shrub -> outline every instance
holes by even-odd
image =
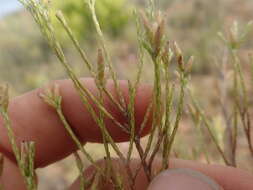
[[[131,5],[129,6],[130,3],[125,0],[101,0],[96,2],[96,10],[98,18],[101,24],[101,28],[108,34],[112,37],[116,37],[120,35],[124,30],[128,23],[131,16]],[[94,35],[95,28],[92,22],[92,17],[87,6],[83,0],[76,0],[72,1],[66,0],[57,0],[53,1],[50,7],[55,10],[61,10],[65,16],[67,21],[69,21],[71,27],[78,40],[91,39]],[[64,31],[56,19],[53,19],[53,23],[56,27],[57,35],[61,36],[61,40],[66,39],[66,36]],[[53,10],[53,15],[55,12]]]

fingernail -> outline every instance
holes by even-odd
[[[156,176],[151,183],[148,188],[148,190],[199,190],[222,190],[222,189],[214,180],[207,176],[199,172],[190,169],[186,169],[182,168],[180,169],[170,169],[163,172]]]

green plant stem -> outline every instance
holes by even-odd
[[[191,92],[190,91],[190,96],[192,100],[193,105],[198,112],[199,112],[200,116],[201,117],[203,121],[205,126],[206,126],[208,132],[215,145],[223,160],[226,165],[230,165],[230,163],[227,159],[225,155],[216,138],[212,132],[211,130],[211,126],[207,119],[205,115],[199,106],[196,100],[193,96]]]
[[[175,90],[175,86],[173,85],[170,89],[169,86],[169,81],[168,74],[166,74],[166,93],[165,93],[167,97],[166,100],[165,110],[166,110],[165,120],[164,129],[164,133],[163,150],[163,156],[162,154],[163,161],[162,170],[164,170],[168,168],[169,158],[169,151],[168,147],[170,138],[170,132],[171,124],[170,117],[172,109],[172,104]]]
[[[185,90],[185,88],[187,84],[187,80],[184,72],[181,71],[180,74],[180,94],[178,106],[176,117],[175,123],[171,134],[169,138],[169,143],[167,148],[168,150],[167,156],[169,157],[172,150],[172,148],[175,138],[176,135],[178,130],[180,121],[182,116],[184,104]]]
[[[25,184],[28,190],[35,190],[37,189],[37,185],[35,179],[34,169],[33,165],[34,153],[34,146],[32,147],[32,151],[29,151],[28,154],[29,159],[27,160],[30,162],[22,162],[21,152],[17,145],[15,136],[13,131],[11,127],[11,122],[8,114],[7,111],[2,108],[1,109],[1,114],[4,120],[4,126],[7,130],[8,137],[10,141],[12,148],[13,151],[18,165],[21,173],[24,179]]]
[[[75,37],[71,29],[68,25],[61,11],[57,12],[56,16],[64,28],[67,33],[69,37],[72,41],[75,47],[79,53],[82,59],[86,65],[93,78],[96,78],[96,75],[89,61],[88,60],[87,56],[83,49],[81,47],[78,41]],[[113,103],[123,112],[125,112],[124,111],[123,107],[119,104],[107,89],[103,86],[102,88],[103,90]]]
[[[135,116],[135,108],[134,110],[135,100],[136,90],[132,85],[130,81],[128,82],[129,92],[130,100],[128,108],[129,118],[130,135],[130,140],[128,152],[127,156],[127,160],[129,163],[132,155],[134,144],[134,143],[136,136]]]
[[[102,30],[101,29],[98,19],[96,14],[95,5],[96,0],[84,0],[87,1],[88,6],[91,12],[92,17],[97,33],[98,34],[100,43],[102,48],[105,55],[106,62],[109,68],[112,78],[114,82],[114,84],[118,97],[123,108],[126,108],[126,104],[121,90],[119,87],[119,83],[117,79],[116,73],[113,68],[112,63],[110,59],[109,53],[108,53]]]
[[[153,121],[149,138],[148,137],[148,142],[142,159],[145,160],[150,152],[151,151],[151,147],[155,134],[155,132],[158,126],[158,133],[161,134],[162,129],[161,122],[162,116],[161,104],[162,106],[161,93],[161,65],[159,59],[155,58],[153,58],[154,66],[155,70],[154,91],[153,100],[155,104],[153,117]],[[150,168],[148,164],[148,173],[146,173],[147,179],[150,181],[152,177],[151,176],[151,166]]]
[[[74,153],[76,164],[79,172],[80,184],[80,190],[85,190],[85,186],[88,184],[85,179],[84,172],[84,166],[82,161],[77,151],[76,153]]]
[[[94,166],[97,170],[98,171],[102,173],[100,168],[98,167],[96,163],[86,150],[85,150],[83,146],[76,135],[75,134],[70,126],[67,121],[62,111],[61,105],[60,104],[56,107],[56,111],[59,117],[68,133],[79,149],[86,157]]]
[[[83,102],[84,97],[88,97],[103,111],[105,115],[111,119],[114,123],[127,133],[128,133],[124,126],[123,126],[113,118],[111,114],[106,110],[88,89],[84,87],[84,86],[75,75],[72,68],[69,66],[67,61],[60,44],[55,37],[55,33],[53,28],[51,24],[50,18],[48,16],[48,11],[46,8],[42,8],[40,4],[37,3],[33,0],[20,0],[32,14],[35,20],[38,24],[39,25],[43,35],[45,36],[49,43],[51,47],[54,51],[60,62],[66,70],[75,87],[77,91],[80,95]]]
[[[161,103],[161,69],[159,64],[160,64],[157,59],[154,59],[155,75],[154,86],[154,90],[153,101],[155,105],[154,108],[153,121],[151,130],[146,149],[144,154],[144,158],[146,158],[148,155],[151,149],[151,147],[155,133],[156,127],[159,126],[161,130],[161,126],[158,124],[161,123]]]
[[[95,74],[89,61],[86,54],[82,48],[81,47],[78,41],[75,37],[72,30],[71,29],[68,25],[61,11],[58,11],[56,14],[57,19],[58,19],[64,28],[68,35],[72,41],[75,47],[79,53],[82,59],[86,65],[91,74],[95,76]]]
[[[239,79],[240,85],[242,89],[242,97],[243,103],[241,107],[240,101],[236,98],[236,104],[238,108],[240,113],[240,117],[243,125],[244,131],[246,136],[249,149],[250,152],[253,157],[253,147],[251,133],[251,123],[249,118],[248,120],[249,114],[249,110],[248,106],[249,106],[248,100],[248,96],[244,78],[242,73],[239,59],[237,55],[237,49],[233,49],[235,50],[231,50],[232,58],[233,58],[234,74],[237,79],[237,74],[239,77]],[[239,89],[237,84],[235,91],[236,91],[236,95],[234,96],[238,97],[239,95]]]

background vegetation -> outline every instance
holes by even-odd
[[[196,96],[201,104],[205,108],[206,116],[211,118],[212,129],[222,147],[226,146],[223,135],[226,128],[226,122],[220,104],[221,89],[227,88],[228,93],[227,97],[231,97],[233,87],[230,83],[225,86],[221,86],[224,76],[228,81],[232,80],[229,75],[232,66],[223,62],[232,62],[226,46],[219,37],[217,33],[221,31],[227,34],[231,25],[237,20],[241,29],[253,18],[252,11],[253,4],[251,0],[240,1],[236,0],[215,0],[211,1],[195,0],[183,0],[174,1],[159,0],[158,3],[161,9],[168,13],[168,20],[167,24],[169,39],[177,41],[187,58],[194,54],[195,60],[191,82]],[[0,40],[0,80],[9,82],[12,87],[12,94],[16,95],[40,86],[48,81],[66,77],[64,72],[49,48],[31,17],[27,12],[21,11],[0,20],[0,29],[1,33]],[[98,15],[102,22],[102,27],[106,32],[106,40],[112,53],[112,57],[121,79],[132,78],[130,71],[136,66],[137,58],[137,52],[135,24],[132,15],[133,7],[144,8],[144,0],[123,1],[104,0],[99,4]],[[97,51],[94,30],[90,22],[90,18],[80,4],[82,0],[69,1],[65,0],[63,4],[53,0],[54,8],[61,8],[72,24],[72,27],[88,53],[89,58],[95,60]],[[176,143],[175,156],[188,159],[195,159],[207,161],[199,140],[200,136],[192,128],[199,120],[192,120],[190,112],[186,104],[178,139]],[[56,186],[60,189],[75,177],[76,171],[68,164],[73,162],[69,157],[66,161],[41,172],[42,178],[42,184],[50,186],[49,178],[54,190]],[[246,41],[238,51],[238,55],[246,81],[247,88],[252,85],[250,78],[248,55],[252,50],[253,44],[253,30],[250,30]],[[252,158],[247,150],[248,145],[242,129],[239,134],[238,148],[240,152],[237,159],[241,168],[252,170]],[[81,61],[66,38],[60,28],[57,32],[60,39],[64,41],[64,49],[67,55],[72,62],[79,76],[87,76],[87,71],[81,68]],[[222,162],[210,138],[208,137],[204,140],[210,151],[210,162]],[[146,66],[142,81],[151,82],[151,69]],[[49,171],[59,173],[59,178],[53,180],[45,174]],[[103,156],[101,152],[92,150],[100,145],[92,145],[88,148],[96,155]],[[193,149],[188,147],[188,142],[192,143]],[[127,144],[120,145],[127,150]],[[252,89],[249,89],[249,94],[252,94]],[[252,105],[252,100],[249,100],[249,105]],[[62,176],[63,170],[66,176]]]

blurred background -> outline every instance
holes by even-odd
[[[197,89],[201,99],[208,100],[204,102],[210,107],[210,113],[215,111],[217,103],[217,94],[215,91],[215,78],[217,78],[217,70],[224,54],[224,45],[218,37],[217,32],[226,30],[236,19],[241,26],[253,19],[253,0],[157,0],[157,5],[164,11],[168,12],[168,21],[166,25],[168,29],[168,34],[171,40],[177,41],[187,56],[194,55],[196,59],[194,64],[192,78],[192,84],[198,86]],[[35,88],[39,87],[52,80],[65,78],[66,74],[54,55],[41,35],[31,16],[22,6],[17,0],[0,0],[0,81],[10,83],[12,95],[15,96]],[[131,70],[136,67],[137,57],[137,38],[133,13],[134,9],[144,9],[146,0],[97,0],[97,13],[106,36],[106,40],[109,48],[116,68],[119,74],[119,78],[125,79],[131,77]],[[88,55],[91,60],[95,60],[97,51],[96,38],[90,15],[82,0],[51,0],[51,5],[55,10],[61,9],[66,17],[84,49],[88,52]],[[76,171],[73,167],[71,157],[55,165],[39,171],[41,178],[41,189],[64,189],[77,175]],[[62,43],[65,52],[71,64],[79,76],[88,76],[80,58],[65,33],[56,20],[53,20],[58,37]],[[239,53],[242,63],[246,62],[247,56],[253,46],[253,31],[251,31],[249,39],[241,49]],[[151,76],[152,72],[147,66],[142,80],[146,82],[152,81]],[[103,153],[95,150],[98,145],[90,145],[89,149],[95,153],[98,157],[102,157]],[[220,115],[214,115],[215,120],[217,125],[220,125]],[[182,123],[187,126],[187,117]],[[247,165],[242,162],[242,168],[247,168]],[[187,158],[189,157],[186,152],[182,157]],[[186,126],[184,134],[186,134],[187,128]],[[122,144],[123,149],[127,145]],[[246,63],[244,69],[247,70]],[[208,90],[202,90],[207,88],[208,85]]]

